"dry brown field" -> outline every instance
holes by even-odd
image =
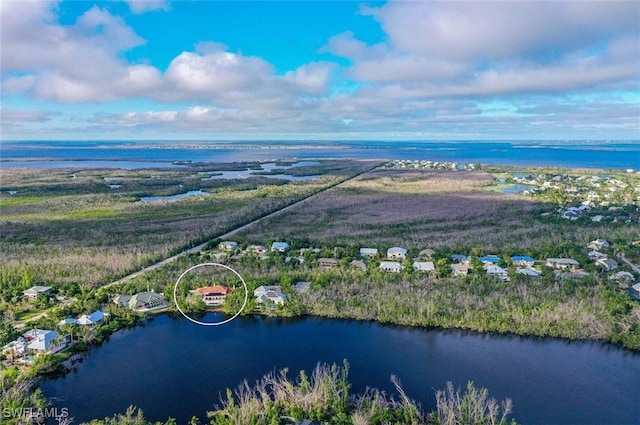
[[[501,251],[508,249],[538,248],[569,241],[581,243],[603,235],[625,235],[634,230],[629,227],[613,229],[597,223],[590,223],[586,226],[555,218],[544,218],[539,215],[544,206],[529,198],[486,190],[485,187],[495,184],[495,178],[482,171],[457,171],[375,170],[325,192],[278,216],[260,223],[240,236],[257,241],[276,238],[291,239],[308,238],[313,241],[347,244],[400,245],[408,248],[441,247],[468,249],[479,248],[485,251]]]

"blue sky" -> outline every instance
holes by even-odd
[[[310,1],[198,1],[134,0],[114,2],[75,1],[5,0],[0,3],[1,139],[316,139],[445,140],[638,139],[640,135],[640,11],[637,2],[406,1],[402,2]]]

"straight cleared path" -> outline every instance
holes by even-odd
[[[356,174],[340,182],[320,190],[300,200],[272,212],[267,215],[256,219],[250,222],[233,229],[221,235],[212,238],[226,239],[251,226],[263,220],[271,218],[295,207],[303,203],[309,199],[321,193],[344,184],[364,174],[374,170],[386,164],[386,160],[373,167]],[[208,241],[185,250],[179,253],[154,264],[145,267],[140,270],[123,277],[106,285],[101,288],[107,288],[111,286],[126,282],[174,261],[184,255],[199,252],[210,242]]]

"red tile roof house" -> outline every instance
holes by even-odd
[[[219,306],[224,304],[226,297],[231,291],[231,289],[225,286],[221,285],[216,285],[214,286],[210,286],[199,288],[193,291],[197,295],[201,296],[206,305],[211,306]]]

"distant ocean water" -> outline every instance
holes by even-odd
[[[170,165],[174,161],[209,162],[261,161],[279,159],[314,159],[323,158],[390,159],[448,161],[497,165],[542,166],[553,166],[575,168],[625,169],[640,169],[640,141],[548,141],[538,142],[513,141],[477,142],[467,141],[427,142],[383,141],[285,141],[258,142],[180,141],[38,141],[22,142],[2,141],[0,145],[0,167],[69,168],[101,167],[112,168],[145,168]]]

